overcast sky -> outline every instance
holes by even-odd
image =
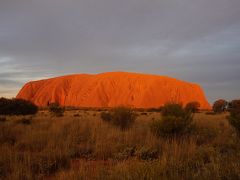
[[[199,83],[204,89],[208,99],[211,102],[221,97],[228,100],[240,98],[240,0],[0,0],[0,96],[11,97],[15,96],[24,83],[28,81],[61,75],[79,73],[98,73],[112,71],[125,71],[147,73],[165,75],[192,82]]]

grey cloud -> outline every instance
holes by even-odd
[[[21,83],[28,80],[71,73],[97,73],[105,71],[132,71],[167,75],[190,81],[201,83],[206,91],[209,99],[214,96],[213,90],[222,82],[229,82],[226,88],[222,83],[222,89],[218,95],[226,98],[239,96],[238,91],[234,83],[240,84],[238,72],[240,68],[240,42],[240,0],[181,0],[120,0],[40,0],[0,0],[0,65],[0,72],[4,72],[5,76],[0,73],[0,80],[5,79],[6,71],[9,72],[9,81],[17,81]],[[1,57],[8,57],[12,60],[1,63]],[[230,86],[234,87],[230,95],[228,90]],[[15,76],[14,71],[21,72]]]
[[[0,84],[6,86],[13,86],[11,85],[18,86],[22,84],[20,82],[9,79],[0,79]]]

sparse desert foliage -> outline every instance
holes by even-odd
[[[185,110],[182,106],[178,104],[170,103],[171,104],[166,104],[166,105],[162,107],[162,117],[160,120],[154,121],[153,122],[151,125],[151,129],[154,134],[161,137],[174,137],[185,134],[186,133],[191,129],[193,119],[192,112],[188,111]]]
[[[120,129],[124,130],[129,128],[130,127],[131,127],[134,122],[136,118],[134,111],[130,108],[122,106],[123,107],[117,107],[112,110],[111,115],[112,116],[111,120],[113,124],[114,125],[118,127],[120,127]]]
[[[28,101],[21,99],[17,99],[13,98],[13,99],[0,98],[0,115],[25,115],[36,114],[38,111],[38,107],[29,101]]]
[[[96,111],[75,110],[65,112],[65,116],[54,122],[50,112],[42,111],[31,118],[28,116],[7,116],[5,121],[0,123],[0,179],[12,180],[13,179],[46,179],[50,178],[54,180],[75,179],[104,179],[108,180],[117,179],[137,179],[141,180],[146,179],[240,179],[240,146],[229,125],[223,114],[209,115],[202,113],[195,114],[194,121],[197,127],[195,132],[187,135],[169,139],[153,136],[148,125],[152,118],[157,119],[161,114],[157,112],[149,112],[147,116],[137,112],[139,115],[136,120],[133,127],[123,131],[100,120],[100,113]],[[74,118],[73,114],[80,114]]]
[[[227,107],[228,103],[227,101],[223,99],[218,99],[220,100],[215,101],[212,108],[215,113],[220,113],[225,111]]]
[[[181,117],[185,115],[186,113],[181,104],[173,103],[169,103],[165,104],[161,109],[161,112],[162,116],[170,116]]]
[[[230,108],[229,106],[230,116],[228,118],[229,122],[236,130],[239,136],[240,136],[240,100],[234,100],[229,103],[230,105],[229,104]]]
[[[65,108],[60,106],[58,103],[51,103],[48,107],[50,113],[51,111],[52,115],[59,117],[63,116],[65,111]]]
[[[185,106],[185,110],[190,112],[194,113],[198,112],[200,107],[200,103],[196,101],[192,101],[194,102],[190,102]]]
[[[108,122],[115,126],[120,128],[121,130],[125,130],[131,127],[133,124],[136,118],[136,115],[132,108],[121,106],[120,107],[116,107],[114,108],[109,112],[103,112],[101,113],[101,117],[103,120]]]

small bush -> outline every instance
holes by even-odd
[[[122,130],[125,130],[131,127],[131,126],[134,122],[136,118],[136,114],[135,113],[131,108],[125,107],[121,106],[123,107],[117,107],[112,109],[111,112],[102,112],[101,114],[101,118],[105,121],[110,123],[117,127],[118,127]]]
[[[213,111],[216,113],[221,113],[225,111],[227,107],[227,103],[228,104],[226,100],[220,99],[216,101],[215,101],[213,105]]]
[[[148,148],[144,147],[140,149],[136,152],[136,155],[139,159],[144,160],[153,160],[158,158],[159,153],[157,149],[155,148]]]
[[[162,116],[170,116],[181,117],[185,116],[186,113],[182,106],[183,105],[172,103],[168,103],[164,105],[161,109],[162,109],[161,112]]]
[[[191,112],[188,112],[183,109],[181,105],[177,104],[166,104],[162,109],[162,118],[161,120],[153,121],[153,123],[151,125],[151,130],[156,136],[167,137],[174,137],[178,135],[182,135],[189,132],[192,128],[193,124],[193,117]]]
[[[110,122],[112,117],[111,118],[111,114],[108,112],[104,112],[106,111],[100,113],[102,114],[100,115],[102,120],[108,122]]]
[[[118,127],[122,130],[124,130],[130,128],[134,122],[136,118],[136,115],[132,109],[127,107],[117,107],[113,109],[111,113],[111,120],[112,124]]]
[[[196,101],[192,101],[194,102],[190,102],[186,105],[185,110],[190,112],[194,113],[198,112],[200,107],[200,103]]]
[[[160,120],[154,121],[151,126],[151,129],[154,134],[158,136],[165,137],[171,137],[184,134],[190,132],[190,131],[192,127],[192,117],[190,116],[183,117],[169,116],[165,116]]]
[[[12,99],[0,98],[0,115],[25,115],[36,114],[38,111],[38,107],[36,105],[29,101],[21,99]]]
[[[64,107],[62,107],[57,103],[53,103],[49,105],[49,112],[53,115],[57,117],[59,117],[63,116],[65,111]]]
[[[240,100],[234,100],[230,102],[228,106],[228,109],[231,115],[232,116],[236,116],[240,114]]]
[[[230,116],[228,118],[230,124],[234,127],[237,132],[237,133],[240,137],[240,100],[235,100],[231,102],[230,105]]]

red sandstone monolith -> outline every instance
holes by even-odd
[[[46,106],[50,103],[56,102],[64,106],[91,107],[113,107],[121,105],[125,105],[140,108],[154,108],[159,107],[168,102],[176,102],[185,105],[189,102],[193,101],[197,101],[201,104],[201,109],[209,109],[210,105],[206,99],[203,91],[199,85],[197,84],[190,83],[164,76],[143,74],[122,72],[112,72],[108,73],[103,73],[94,75],[86,74],[81,74],[71,75],[36,81],[28,82],[20,91],[16,97],[29,100],[39,106]]]

